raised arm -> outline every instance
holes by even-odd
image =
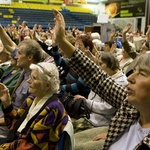
[[[150,26],[148,26],[148,29],[146,33],[146,41],[150,41]]]
[[[99,66],[98,66],[84,54],[81,50],[75,49],[75,47],[68,41],[67,40],[65,36],[65,22],[63,17],[61,13],[54,9],[55,21],[55,27],[54,31],[55,35],[55,40],[61,49],[66,55],[69,59],[69,61],[68,62],[70,67],[72,67],[83,80],[90,89],[97,94],[104,100],[116,108],[120,108],[122,101],[128,96],[124,87],[119,85],[110,77],[107,74],[100,70]]]
[[[0,37],[3,44],[6,49],[11,53],[12,53],[17,46],[8,35],[5,31],[1,25],[0,26]]]
[[[65,33],[65,22],[63,17],[61,13],[55,9],[53,9],[54,14],[55,18],[54,20],[55,22],[55,26],[53,34],[56,34],[54,35],[53,36],[53,37],[55,41],[64,52],[69,59],[73,54],[75,50],[75,48],[67,39]]]
[[[129,32],[130,28],[131,30],[132,24],[130,23],[128,23],[125,27],[122,32],[122,43],[123,47],[128,54],[132,59],[135,59],[138,55],[138,53],[134,51],[130,45],[129,44],[126,38],[126,33]]]
[[[130,24],[129,22],[125,27],[122,32],[122,42],[123,42],[127,41],[126,37],[126,33],[128,33],[132,26],[131,22]]]
[[[110,36],[109,41],[114,41],[115,36],[116,32],[116,30],[114,28],[111,32]]]

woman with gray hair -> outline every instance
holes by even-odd
[[[57,68],[53,63],[42,62],[37,64],[30,64],[31,74],[27,81],[29,85],[29,92],[32,93],[18,110],[18,111],[14,110],[9,92],[6,86],[0,83],[0,98],[2,102],[3,107],[3,111],[5,115],[6,124],[10,130],[8,135],[6,139],[0,139],[0,144],[1,142],[0,148],[8,149],[12,150],[21,149],[29,149],[27,150],[39,149],[54,150],[58,146],[58,142],[62,133],[64,128],[68,121],[68,117],[62,103],[60,102],[55,93],[59,90],[59,74]]]

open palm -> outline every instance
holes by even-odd
[[[53,31],[54,33],[53,32],[54,35],[53,40],[57,43],[62,40],[63,37],[65,37],[65,23],[63,15],[61,13],[55,9],[53,9],[53,12],[55,17],[54,22],[55,22],[55,26]]]

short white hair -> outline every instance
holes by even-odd
[[[101,38],[100,34],[97,32],[93,32],[95,33],[91,33],[91,37],[94,39],[96,39],[100,40]]]
[[[37,64],[32,64],[30,65],[30,69],[32,70],[36,69],[39,73],[39,75],[40,79],[44,81],[45,80],[50,83],[50,91],[52,94],[56,93],[59,89],[60,82],[59,77],[59,73],[57,68],[55,64],[46,62],[42,62]]]
[[[101,50],[102,44],[101,40],[95,39],[93,40],[92,41],[94,45],[95,43],[96,48],[99,50]]]

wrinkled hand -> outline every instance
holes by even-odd
[[[9,106],[11,103],[11,99],[8,88],[4,85],[5,84],[0,83],[0,99],[2,102],[5,108]]]
[[[90,59],[96,63],[96,57],[87,49],[83,52],[85,52],[85,55],[89,57]]]
[[[125,34],[131,29],[132,25],[131,23],[128,23],[125,27],[122,32]]]
[[[112,45],[110,51],[110,52],[115,53],[116,51],[116,46],[117,48],[116,43],[115,43],[113,44]]]
[[[58,43],[63,41],[63,38],[65,38],[65,23],[63,15],[58,11],[55,9],[53,9],[54,16],[55,18],[54,17],[55,26],[53,31],[55,35],[55,36],[53,40],[54,40],[57,45]]]
[[[97,141],[103,139],[105,140],[106,138],[107,132],[103,132],[105,133],[98,134],[95,138],[94,136],[93,141]]]

